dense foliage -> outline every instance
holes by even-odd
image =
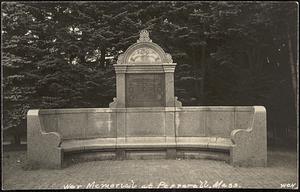
[[[95,2],[59,2],[26,3],[8,2],[2,4],[2,45],[3,93],[4,130],[11,130],[17,136],[26,130],[26,114],[29,108],[107,107],[115,95],[115,77],[112,65],[120,54],[138,38],[138,33],[142,28],[150,31],[151,38],[173,56],[173,60],[178,64],[175,75],[175,92],[184,105],[265,105],[268,111],[268,126],[269,136],[287,136],[289,130],[296,134],[296,112],[297,76],[296,72],[297,12],[297,3],[260,2],[256,3],[218,2]]]

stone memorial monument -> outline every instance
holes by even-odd
[[[140,33],[140,37],[137,42],[128,48],[126,52],[118,57],[117,63],[114,67],[116,72],[117,92],[117,98],[115,102],[109,106],[112,107],[117,108],[132,107],[170,107],[181,106],[181,103],[177,101],[176,97],[174,97],[174,73],[176,64],[174,63],[170,54],[164,52],[164,50],[150,39],[148,31],[142,30]]]
[[[62,167],[64,157],[71,153],[84,154],[88,152],[100,153],[101,159],[159,158],[204,158],[222,159],[235,166],[266,166],[267,160],[266,117],[266,109],[261,106],[197,106],[183,107],[174,95],[174,74],[176,63],[173,63],[172,57],[150,39],[148,31],[142,29],[139,39],[118,57],[118,61],[114,66],[116,74],[116,96],[107,108],[53,109],[33,109],[28,111],[27,120],[27,154],[29,162],[43,167],[56,168]]]

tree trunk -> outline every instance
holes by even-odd
[[[255,73],[257,73],[261,72],[263,66],[262,63],[261,57],[262,53],[262,49],[261,48],[257,46],[254,50],[253,57],[255,56],[255,64],[254,62],[255,68]]]
[[[253,64],[253,57],[252,59],[253,55],[252,52],[252,48],[248,48],[250,49],[246,51],[246,52],[248,59],[248,63],[250,71],[253,71],[253,67],[254,69]]]
[[[105,48],[101,48],[100,64],[100,68],[104,69],[106,67],[105,62],[105,57],[106,49]]]
[[[80,62],[81,64],[85,64],[86,63],[85,59],[85,55],[82,53],[80,56]]]
[[[21,140],[20,135],[16,133],[15,135],[14,133],[14,143],[12,144],[16,145],[20,145],[21,144]]]
[[[288,50],[290,66],[292,82],[293,92],[294,99],[294,103],[295,111],[297,111],[297,66],[295,62],[294,61],[292,46],[292,42],[289,30],[289,27],[287,27],[287,34],[288,46]]]
[[[206,66],[205,65],[205,58],[206,60],[205,55],[206,51],[205,47],[206,49],[205,45],[202,45],[201,48],[201,83],[200,81],[201,85],[200,83],[201,91],[200,89],[201,94],[200,92],[201,96],[201,104],[204,104],[205,103],[204,90],[205,73]]]
[[[193,66],[194,86],[195,95],[197,99],[197,103],[199,100],[201,95],[198,93],[200,93],[198,79],[197,75],[198,69],[196,58],[196,49],[197,48],[193,47]]]

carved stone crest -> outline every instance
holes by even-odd
[[[129,60],[128,58],[129,63],[160,63],[162,62],[160,57],[158,53],[152,49],[146,47],[144,48],[140,48],[136,50],[130,55]]]
[[[147,30],[143,30],[140,32],[140,36],[138,40],[137,39],[138,44],[140,42],[152,42],[152,41],[149,36],[149,32]]]

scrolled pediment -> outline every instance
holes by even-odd
[[[162,60],[160,55],[154,50],[150,48],[146,47],[142,47],[142,48],[137,49],[131,53],[132,54],[128,57],[128,61],[126,61],[130,64],[131,63],[138,63],[142,64],[153,63],[162,63]]]
[[[143,29],[140,33],[140,37],[135,44],[131,45],[123,54],[119,55],[118,59],[117,64],[164,64],[173,63],[173,61],[171,55],[167,53],[165,53],[163,49],[158,45],[152,42],[152,41],[149,36],[149,32]]]

